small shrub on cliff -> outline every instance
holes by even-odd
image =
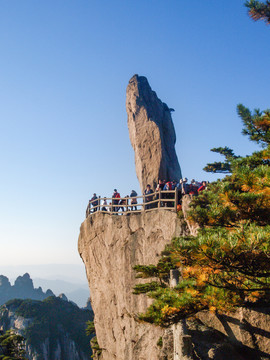
[[[253,114],[245,107],[238,105],[238,112],[244,123],[243,134],[249,136],[250,140],[257,141],[264,149],[246,157],[236,157],[230,149],[224,147],[226,159],[224,167],[221,163],[208,164],[207,171],[217,172],[226,168],[232,174],[210,185],[209,189],[193,199],[189,216],[190,220],[198,222],[201,227],[196,237],[183,237],[174,239],[170,245],[166,247],[162,257],[157,266],[143,267],[134,267],[141,278],[156,277],[158,281],[148,284],[135,286],[135,293],[147,293],[154,301],[144,314],[139,314],[139,319],[162,326],[167,326],[203,309],[215,311],[226,311],[242,305],[260,300],[269,301],[270,295],[270,168],[270,112],[266,111],[262,113],[257,109]],[[170,288],[168,283],[169,271],[176,268],[181,268],[181,280],[175,288]]]
[[[95,334],[95,330],[94,321],[90,321],[90,320],[86,322],[86,335],[89,336],[93,335]]]
[[[96,336],[92,338],[90,342],[91,348],[93,352],[92,358],[95,357],[99,357],[101,355],[102,351],[102,350],[99,346],[97,339],[97,337]]]

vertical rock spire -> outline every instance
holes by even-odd
[[[130,140],[135,153],[135,162],[137,175],[142,192],[148,183],[155,186],[159,179],[172,180],[178,181],[181,176],[181,172],[175,149],[176,136],[174,127],[171,116],[171,109],[157,97],[156,93],[151,88],[146,77],[135,75],[129,81],[126,93],[126,108],[128,116],[128,124]]]

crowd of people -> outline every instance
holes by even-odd
[[[198,195],[198,193],[206,189],[207,185],[209,182],[205,181],[199,182],[192,179],[189,185],[188,180],[187,178],[179,179],[179,183],[178,184],[175,180],[166,182],[165,180],[159,180],[158,184],[156,188],[156,191],[163,190],[174,190],[177,188],[182,195],[190,194],[191,195]]]
[[[185,195],[190,195],[195,196],[206,189],[209,182],[204,181],[198,182],[193,179],[188,183],[188,178],[184,178],[179,181],[180,182],[172,181],[159,180],[154,192],[150,184],[147,184],[143,194],[143,202],[146,210],[154,208],[159,206],[164,207],[175,207],[175,191],[177,188],[177,204],[181,204],[181,198]],[[89,201],[87,209],[87,215],[91,212],[95,212],[99,210],[104,211],[110,211],[116,214],[120,209],[121,212],[130,211],[137,211],[137,207],[138,203],[137,199],[138,193],[134,190],[131,191],[130,195],[126,195],[123,199],[115,188],[109,204],[105,196],[102,200],[102,205],[99,197],[94,193],[92,198]]]
[[[131,191],[130,195],[127,195],[123,198],[121,198],[120,194],[117,190],[115,188],[111,198],[111,202],[109,203],[107,202],[107,198],[105,197],[103,198],[103,202],[104,203],[100,204],[100,200],[94,192],[93,197],[89,200],[89,203],[87,209],[88,213],[92,212],[96,212],[96,211],[101,209],[101,211],[112,211],[113,213],[117,213],[120,208],[123,212],[130,209],[131,211],[136,210],[137,210],[137,206],[138,202],[136,197],[138,196],[137,192],[134,190]]]

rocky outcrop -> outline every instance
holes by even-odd
[[[174,212],[162,210],[152,212],[136,214],[129,216],[112,216],[108,214],[97,213],[84,221],[81,226],[78,248],[85,265],[90,289],[92,307],[95,315],[95,325],[97,338],[99,346],[102,350],[101,360],[157,360],[161,354],[161,350],[157,343],[164,333],[164,329],[136,321],[137,314],[146,310],[151,301],[145,296],[133,295],[133,286],[141,280],[135,279],[134,265],[141,264],[156,264],[166,244],[170,242],[173,236],[183,234],[181,223]]]
[[[234,312],[220,314],[207,311],[202,311],[196,315],[197,323],[204,327],[223,340],[213,344],[200,332],[195,332],[190,325],[190,332],[193,336],[194,347],[197,349],[197,353],[201,354],[201,358],[206,359],[206,348],[209,359],[218,359],[243,360],[270,359],[270,310],[269,306],[261,305],[254,305],[251,307],[239,308]]]
[[[142,192],[148,183],[155,187],[158,179],[173,180],[179,181],[181,176],[181,172],[175,149],[176,136],[171,116],[171,109],[157,97],[156,93],[150,87],[146,77],[135,75],[129,81],[126,93],[126,108],[128,116],[128,124],[130,140],[135,153],[135,162],[137,175]]]
[[[34,288],[32,279],[31,279],[29,274],[25,273],[23,276],[19,276],[15,281],[13,287],[10,283],[7,277],[3,275],[0,275],[0,306],[9,300],[17,298],[18,299],[25,299],[42,300],[50,296],[54,296],[53,292],[49,289],[44,293],[41,287],[37,288]]]
[[[163,250],[174,236],[189,235],[196,235],[199,226],[188,218],[189,204],[193,196],[185,195],[182,202],[183,220],[179,218],[175,212],[159,208],[154,211],[129,214],[121,216],[97,212],[88,217],[81,225],[78,246],[79,252],[84,262],[90,289],[92,307],[95,315],[94,321],[97,339],[93,339],[94,359],[99,360],[245,360],[269,359],[269,310],[260,315],[261,310],[239,309],[239,313],[230,314],[220,317],[208,312],[200,312],[197,318],[183,320],[167,329],[162,328],[146,323],[139,322],[137,317],[138,313],[144,312],[153,300],[142,294],[138,296],[133,294],[133,286],[146,279],[136,279],[133,267],[139,264],[144,265],[157,264]],[[181,173],[174,146],[176,140],[174,128],[171,117],[171,109],[159,100],[155,92],[151,90],[146,78],[134,75],[128,84],[126,104],[130,139],[135,152],[136,173],[143,191],[148,183],[154,187],[158,179],[179,180]],[[175,269],[171,275],[171,286],[176,286],[181,270]]]
[[[94,359],[103,360],[210,360],[249,360],[270,359],[269,335],[270,331],[270,307],[242,308],[233,313],[220,315],[206,311],[199,312],[195,318],[187,320],[185,332],[181,334],[181,326],[175,326],[165,329],[137,321],[137,314],[145,311],[152,301],[144,295],[133,295],[133,286],[143,280],[135,278],[134,265],[141,264],[156,264],[166,244],[170,242],[172,237],[190,234],[190,230],[196,232],[196,225],[189,224],[189,228],[174,213],[163,209],[148,213],[135,214],[128,216],[113,216],[109,214],[97,213],[86,219],[81,226],[79,241],[79,252],[85,264],[90,290],[92,307],[95,314],[95,325],[98,343],[102,350],[100,355]],[[190,199],[187,195],[184,201],[186,208],[184,212],[186,214]]]
[[[190,209],[190,203],[192,200],[193,195],[189,195],[189,194],[183,196],[181,202],[182,206],[182,210],[183,214],[184,217],[190,233],[190,235],[195,236],[197,235],[197,232],[200,226],[189,218],[188,213]]]
[[[222,315],[206,311],[198,312],[195,317],[186,320],[186,335],[179,334],[179,329],[181,333],[180,323],[166,329],[162,338],[161,356],[158,360],[265,360],[270,358],[270,347],[269,343],[270,325],[270,308],[261,306],[250,308],[240,308],[235,312],[227,313]]]

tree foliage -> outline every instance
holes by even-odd
[[[23,336],[17,334],[12,330],[8,330],[0,336],[0,359],[5,360],[27,360],[25,356],[26,352],[25,351],[25,340]]]
[[[253,115],[250,110],[241,104],[237,105],[237,111],[243,122],[244,127],[241,134],[249,136],[250,140],[255,141],[263,147],[267,147],[270,142],[270,110],[268,109],[262,112],[258,109],[255,109]]]
[[[70,302],[61,299],[53,296],[42,301],[38,301],[29,299],[16,299],[8,301],[0,310],[3,319],[11,308],[15,312],[16,316],[20,316],[24,318],[31,318],[32,320],[24,330],[23,335],[25,337],[27,345],[31,346],[39,354],[43,354],[43,344],[48,338],[49,344],[48,350],[49,352],[49,357],[52,358],[55,351],[63,336],[66,336],[72,340],[77,348],[79,350],[86,354],[89,352],[89,339],[85,333],[87,319],[88,320],[93,318],[93,312],[89,310],[82,310]]]
[[[94,321],[90,321],[90,320],[86,322],[86,335],[88,336],[95,335],[95,330]]]
[[[147,284],[140,284],[135,287],[135,293],[145,293],[153,299],[153,303],[144,314],[139,314],[139,319],[163,326],[167,326],[203,309],[215,311],[222,311],[231,310],[238,306],[253,302],[270,300],[270,165],[270,132],[269,111],[261,112],[257,109],[253,114],[242,105],[238,105],[238,113],[243,122],[243,134],[264,147],[262,150],[245,157],[236,157],[230,148],[216,148],[216,152],[223,154],[230,167],[231,175],[210,185],[208,189],[192,200],[188,220],[199,223],[200,229],[195,237],[188,236],[173,239],[172,243],[166,248],[157,266],[152,265],[134,268],[142,278],[151,278],[151,282]],[[181,278],[179,284],[174,288],[169,287],[169,275],[170,269],[181,269]]]
[[[249,10],[249,15],[252,19],[256,21],[261,20],[265,21],[268,24],[270,24],[270,1],[265,1],[265,2],[254,0],[248,0],[250,1],[246,1],[245,5]]]
[[[211,163],[206,165],[203,170],[207,172],[218,173],[222,173],[226,174],[227,173],[231,173],[231,164],[232,160],[237,158],[239,157],[234,154],[233,150],[227,147],[221,147],[217,148],[210,149],[212,150],[210,151],[215,152],[225,156],[225,162],[219,162]]]

